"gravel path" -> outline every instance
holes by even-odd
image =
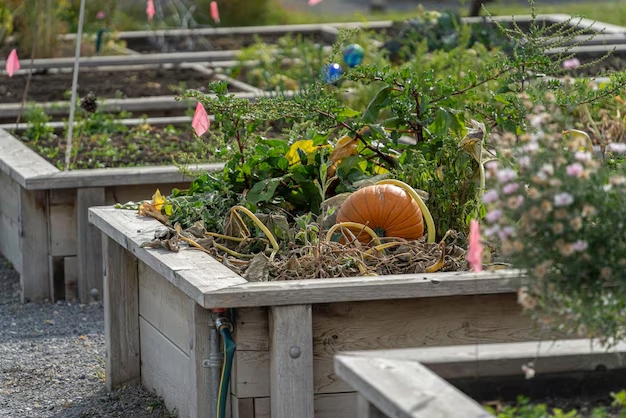
[[[107,392],[104,383],[104,329],[103,309],[101,303],[86,305],[62,301],[57,303],[33,303],[22,305],[19,298],[19,276],[0,256],[0,417],[7,418],[38,417],[176,417],[165,409],[163,401],[139,386],[129,387],[113,392]]]

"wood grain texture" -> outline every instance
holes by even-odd
[[[312,329],[312,313],[310,305],[295,305],[291,306],[270,307],[270,374],[271,414],[272,418],[313,418],[314,412]]]
[[[102,259],[102,251],[101,232],[95,227],[89,223],[88,216],[88,211],[91,206],[100,206],[104,204],[105,194],[104,188],[98,187],[92,187],[90,188],[77,188],[76,203],[77,229],[78,236],[77,241],[78,249],[77,253],[79,264],[79,273],[78,292],[79,298],[82,303],[87,303],[95,299],[97,300],[102,297],[103,285],[102,269],[98,261]],[[94,299],[94,288],[97,293]]]
[[[6,173],[0,172],[0,194],[3,198],[0,201],[0,235],[3,239],[0,239],[0,253],[12,264],[16,271],[21,272],[22,268],[22,254],[20,251],[19,212],[19,204],[20,186]]]
[[[106,361],[106,386],[110,390],[129,384],[139,383],[141,375],[140,362],[139,302],[138,263],[136,258],[113,240],[106,238],[103,245],[105,265],[104,296],[105,343],[107,356]]]
[[[186,297],[189,314],[189,327],[191,331],[190,352],[190,358],[191,398],[190,403],[192,410],[192,416],[196,418],[210,418],[212,409],[211,401],[210,397],[211,389],[210,379],[211,369],[203,366],[203,360],[209,358],[209,333],[210,311],[206,310],[192,300]],[[228,402],[227,409],[232,407],[232,403]]]
[[[231,395],[232,414],[232,418],[255,418],[254,399],[250,398],[244,399],[238,399],[233,395]]]
[[[352,390],[333,373],[333,356],[344,351],[436,346],[440,347],[479,343],[486,344],[545,340],[553,337],[534,326],[529,317],[523,315],[515,294],[495,294],[491,295],[442,297],[436,298],[404,299],[381,301],[347,302],[313,305],[313,316],[314,385],[316,394],[346,392]],[[270,396],[267,384],[269,380],[269,353],[265,350],[265,339],[256,331],[247,333],[244,326],[237,337],[249,350],[236,352],[233,392],[240,398]],[[261,329],[266,328],[259,310],[250,310],[245,313]]]
[[[65,299],[69,301],[75,300],[78,298],[77,293],[78,269],[78,260],[76,256],[71,257],[64,257],[64,269]],[[101,266],[101,263],[98,264]]]
[[[349,356],[343,356],[336,364],[337,373],[371,403],[376,407],[372,415],[364,415],[377,418],[384,416],[403,418],[423,418],[456,417],[461,410],[464,418],[485,418],[494,416],[485,411],[480,404],[473,400],[424,366],[417,362],[411,362],[381,358]],[[379,414],[376,409],[382,411],[384,415]]]
[[[21,276],[22,302],[39,301],[51,298],[49,281],[50,277],[49,259],[48,214],[48,191],[30,191],[20,188],[19,207],[19,219],[20,251],[23,257]]]
[[[314,395],[314,418],[362,418],[357,412],[357,392],[352,392],[348,393],[328,394]],[[266,397],[254,398],[255,413],[254,418],[271,418],[270,398]]]
[[[216,260],[197,250],[182,250],[176,253],[161,249],[155,249],[141,248],[141,244],[154,238],[155,232],[164,230],[166,227],[154,219],[138,216],[135,211],[120,210],[111,208],[91,208],[90,213],[90,221],[106,234],[164,277],[191,298],[204,307],[204,295],[213,291],[238,284],[246,283],[245,279],[234,273]]]
[[[50,208],[49,206],[50,220],[49,226],[50,248],[50,255],[55,256],[76,256],[78,251],[77,246],[77,234],[76,197],[76,189],[59,189],[49,191]],[[100,238],[100,234],[98,234],[98,241]],[[101,260],[101,256],[97,260]]]
[[[263,307],[259,308],[241,308],[234,310],[234,331],[233,335],[237,343],[238,351],[245,351],[249,350],[258,351],[269,351],[269,328],[268,309]]]
[[[157,329],[182,351],[189,356],[193,329],[190,323],[191,312],[188,297],[156,272],[140,261],[138,266],[139,282],[139,315]]]
[[[176,409],[178,418],[196,418],[191,403],[191,399],[195,389],[192,385],[192,381],[190,373],[190,358],[155,328],[142,318],[139,319],[141,340],[141,382],[149,391],[153,391],[164,399],[166,405],[169,410]]]
[[[357,399],[357,417],[362,418],[388,418],[388,415],[384,413],[374,405],[365,398],[363,396],[359,395]]]

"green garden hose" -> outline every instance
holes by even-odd
[[[216,321],[216,325],[222,336],[224,356],[223,357],[223,362],[219,388],[218,400],[216,408],[216,418],[226,418],[226,406],[232,365],[236,349],[236,345],[231,335],[232,325],[228,319],[220,317]]]

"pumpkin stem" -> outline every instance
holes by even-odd
[[[427,242],[431,243],[435,242],[435,227],[433,219],[431,214],[429,210],[422,199],[412,187],[405,183],[401,181],[393,179],[383,179],[375,184],[391,184],[397,186],[401,188],[409,194],[416,202],[420,208],[427,227]]]
[[[379,237],[371,228],[365,225],[359,223],[353,222],[342,222],[334,225],[329,229],[326,235],[326,242],[330,242],[333,233],[338,229],[344,227],[351,228],[355,228],[361,229],[361,231],[365,232],[371,236],[376,245],[381,245]]]

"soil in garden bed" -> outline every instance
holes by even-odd
[[[78,83],[78,96],[82,97],[91,91],[99,98],[112,98],[119,97],[123,98],[157,96],[174,95],[185,89],[195,89],[206,92],[208,84],[215,78],[191,69],[176,68],[174,69],[157,69],[118,71],[84,71],[79,74]],[[33,74],[28,92],[28,101],[47,102],[69,100],[69,94],[72,83],[72,73],[48,74],[41,72]],[[27,75],[15,75],[11,78],[3,77],[0,81],[0,103],[15,103],[20,102],[27,82]],[[229,85],[229,92],[241,91]]]
[[[260,41],[270,44],[274,44],[278,42],[280,38],[287,36],[295,37],[298,36],[312,41],[317,43],[326,44],[320,33],[312,32],[313,33],[275,34],[241,34],[226,36],[171,36],[160,38],[156,36],[144,38],[126,39],[127,48],[142,53],[156,53],[177,52],[200,51],[220,51],[237,50],[248,47]]]
[[[521,370],[519,376],[493,377],[484,377],[457,379],[449,382],[476,400],[497,410],[501,410],[505,407],[518,405],[517,398],[522,396],[529,400],[531,405],[546,404],[548,413],[557,407],[566,413],[574,409],[579,413],[574,418],[585,417],[594,418],[598,415],[591,415],[594,408],[602,407],[606,413],[602,418],[620,418],[626,416],[626,406],[613,406],[611,392],[617,393],[626,387],[626,374],[624,369],[607,370],[600,364],[595,371],[568,373],[539,374],[527,380]],[[528,417],[537,415],[522,415]]]
[[[195,137],[190,129],[175,130],[171,128],[144,126],[129,130],[121,129],[79,137],[80,133],[75,131],[74,149],[78,150],[77,155],[72,157],[72,169],[104,168],[167,165],[189,162],[189,155],[193,154],[203,162],[212,162],[218,159],[211,151],[207,150],[206,145],[208,134],[201,139]],[[36,141],[28,141],[24,143],[59,169],[64,168],[66,142],[64,135],[58,136],[53,135]]]

